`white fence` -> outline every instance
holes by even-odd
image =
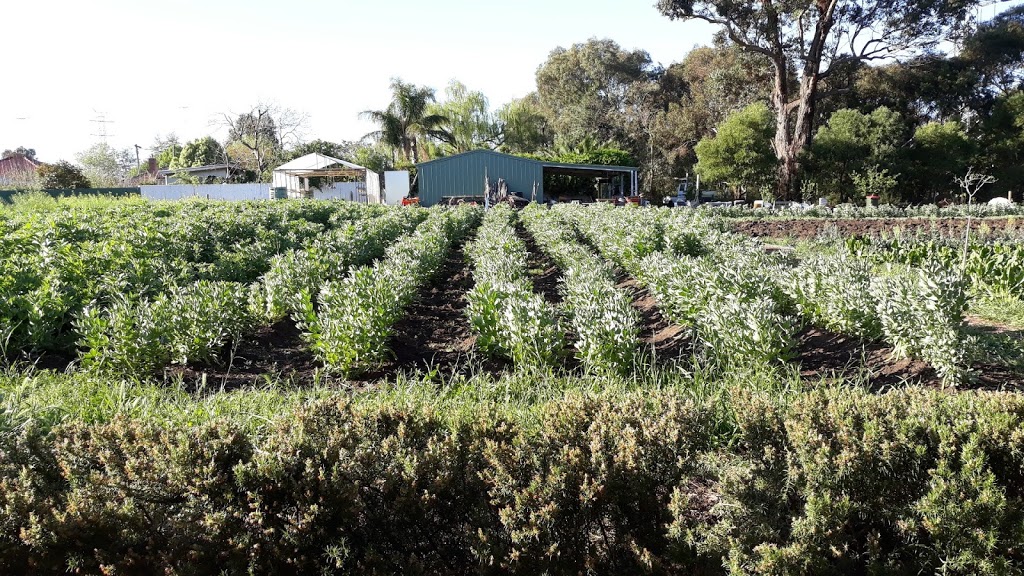
[[[250,183],[246,184],[171,185],[149,185],[140,187],[142,197],[152,200],[177,200],[194,197],[216,200],[240,201],[249,200],[266,200],[270,198],[270,183]],[[379,202],[379,182],[374,173],[371,184],[377,184],[376,195],[370,194],[363,182],[340,182],[327,185],[322,188],[313,190],[313,199],[338,199],[359,202]]]
[[[250,183],[248,184],[218,184],[196,185],[163,185],[141,186],[141,195],[147,199],[156,200],[177,200],[192,197],[197,197],[215,200],[231,200],[235,201],[252,200],[265,200],[269,198],[270,183]]]

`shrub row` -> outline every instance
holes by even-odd
[[[910,391],[874,396],[854,390],[811,391],[785,402],[735,391],[723,407],[721,400],[695,403],[670,392],[606,395],[573,393],[539,407],[531,419],[512,418],[494,406],[458,422],[447,420],[427,407],[368,406],[344,400],[315,402],[283,416],[272,433],[256,438],[228,422],[183,429],[165,429],[126,419],[96,425],[72,424],[45,431],[25,422],[0,436],[0,568],[4,573],[167,574],[395,574],[693,574],[1013,574],[1024,566],[1024,400],[1016,396]]]

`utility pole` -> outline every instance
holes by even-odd
[[[137,144],[134,145],[135,149],[137,162],[137,170],[141,169],[139,150],[140,150],[141,146]]]

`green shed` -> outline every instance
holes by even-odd
[[[537,201],[543,201],[543,165],[539,161],[480,149],[417,164],[418,195],[422,206],[429,206],[441,203],[451,197],[483,198],[486,177],[492,184],[503,178],[510,191],[531,200],[535,184],[537,189]]]

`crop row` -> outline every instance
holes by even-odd
[[[330,369],[346,375],[351,374],[385,358],[388,352],[387,341],[392,326],[400,317],[422,286],[437,274],[453,246],[459,242],[479,223],[480,213],[478,209],[466,207],[449,210],[435,210],[413,233],[404,237],[386,250],[385,257],[371,265],[350,270],[347,276],[335,281],[329,281],[320,286],[314,301],[314,292],[303,290],[299,293],[295,318],[313,352]]]
[[[965,252],[963,240],[943,237],[920,238],[895,235],[887,238],[850,237],[843,241],[848,252],[882,263],[895,263],[918,266],[934,263],[949,269],[957,269],[963,266],[964,273],[976,288],[984,290],[999,290],[1024,298],[1024,243],[1002,242],[970,242]]]
[[[538,205],[532,205],[520,213],[521,220],[541,248],[558,264],[562,271],[560,287],[562,298],[561,307],[568,319],[576,339],[575,346],[579,358],[585,367],[596,370],[624,373],[633,367],[638,345],[639,315],[632,306],[627,295],[616,287],[614,269],[582,244],[570,225],[559,212],[546,210]]]
[[[384,208],[345,203],[182,203],[131,203],[102,209],[76,208],[0,217],[4,233],[0,235],[0,341],[9,360],[24,351],[73,353],[79,337],[72,326],[85,308],[108,308],[124,300],[135,304],[200,280],[253,283],[269,270],[273,255],[302,247],[332,230],[384,213]]]
[[[422,211],[396,211],[379,217],[360,220],[335,229],[309,243],[306,249],[291,251],[273,258],[270,270],[254,283],[203,280],[176,287],[151,299],[146,298],[136,301],[121,298],[108,307],[87,306],[76,323],[83,366],[129,374],[145,374],[168,364],[212,360],[227,342],[236,342],[246,333],[261,325],[269,324],[296,309],[303,298],[329,280],[343,277],[351,267],[363,265],[381,256],[388,244],[409,231],[422,219]]]
[[[1024,207],[1020,204],[991,205],[984,203],[970,205],[958,204],[947,206],[940,206],[932,204],[902,207],[890,205],[884,205],[873,207],[842,204],[832,207],[818,207],[820,206],[785,208],[774,210],[754,210],[746,206],[702,207],[700,211],[720,217],[731,218],[772,219],[832,219],[836,218],[853,219],[888,218],[924,218],[999,217],[1024,215]]]
[[[604,210],[570,211],[580,231],[611,259],[615,260],[651,290],[665,313],[676,322],[691,329],[708,357],[723,366],[751,366],[771,364],[791,356],[797,332],[807,324],[870,340],[881,340],[891,345],[896,358],[912,356],[929,362],[948,384],[960,384],[968,375],[974,342],[965,332],[964,317],[970,298],[963,278],[948,268],[934,264],[918,267],[889,267],[877,272],[870,262],[843,255],[825,254],[797,261],[766,253],[757,241],[721,231],[714,222],[699,215],[644,211],[621,215]]]
[[[517,236],[515,227],[516,213],[508,206],[498,205],[488,211],[474,241],[467,245],[466,252],[473,267],[474,286],[467,294],[467,313],[472,327],[477,335],[477,346],[486,353],[512,359],[516,365],[535,366],[552,364],[559,358],[564,346],[564,338],[557,310],[540,295],[534,292],[527,270],[527,248],[523,240]]]

